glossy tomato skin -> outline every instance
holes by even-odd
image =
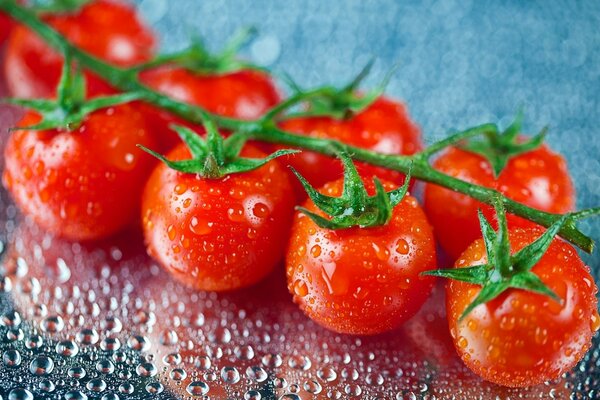
[[[289,132],[313,137],[335,139],[347,144],[387,154],[402,154],[409,155],[418,152],[422,147],[420,130],[411,120],[404,105],[384,97],[380,97],[372,104],[361,112],[345,120],[340,120],[329,117],[302,117],[286,120],[280,124],[280,128]],[[286,161],[305,177],[314,187],[321,187],[326,183],[340,178],[343,174],[342,166],[336,159],[308,151],[288,156]],[[356,163],[358,169],[362,176],[377,176],[382,179],[398,184],[403,183],[404,175],[399,172],[390,170],[361,163]],[[296,187],[299,198],[304,199],[306,195],[300,184],[296,183]],[[280,149],[286,146],[275,146]]]
[[[289,179],[277,162],[270,163],[254,171],[230,175],[221,179],[204,179],[195,174],[180,173],[161,164],[155,169],[148,182],[143,196],[142,211],[144,234],[149,254],[178,279],[192,287],[203,290],[219,291],[232,290],[254,284],[269,274],[282,257],[293,212],[293,195]],[[183,145],[179,145],[168,155],[168,159],[179,160],[190,158],[189,150]],[[249,144],[242,151],[242,156],[254,158],[264,157],[264,153]]]
[[[147,129],[143,115],[130,105],[122,105],[95,112],[87,116],[79,128],[71,132],[54,130],[37,131],[31,130],[15,130],[9,138],[5,151],[5,168],[3,179],[5,185],[22,211],[31,217],[46,230],[72,240],[91,240],[101,238],[116,232],[133,221],[139,212],[139,201],[144,183],[154,164],[154,160],[135,146],[139,144],[152,148],[155,144]],[[18,126],[30,126],[39,121],[39,115],[29,111]]]
[[[13,22],[9,16],[1,12],[0,13],[0,46],[4,44],[5,40],[8,38],[10,32],[13,27]]]
[[[564,301],[562,305],[546,296],[521,290],[509,290],[490,302],[477,307],[459,323],[458,318],[480,290],[479,286],[451,280],[447,286],[447,312],[450,330],[458,353],[468,367],[486,380],[506,386],[519,387],[531,386],[555,378],[574,367],[590,347],[592,337],[600,325],[597,309],[596,286],[588,268],[579,257],[575,249],[561,239],[554,239],[548,251],[531,270]],[[477,239],[461,256],[454,266],[458,268],[482,264],[487,261],[485,249],[482,239]],[[544,231],[538,228],[516,228],[509,233],[512,252],[516,252],[539,237]]]
[[[564,213],[572,210],[574,206],[574,188],[564,158],[544,145],[537,149],[517,156],[511,159],[498,178],[495,179],[489,162],[478,155],[456,148],[449,149],[433,163],[434,168],[451,176],[476,184],[496,189],[509,198],[534,208],[553,213]],[[489,220],[495,223],[493,208],[481,203],[472,198],[432,184],[427,184],[424,193],[424,207],[440,245],[454,261],[463,252],[470,243],[481,236],[477,213],[480,208]],[[535,225],[527,220],[511,215],[507,215],[509,227],[525,227]]]
[[[151,31],[142,24],[132,7],[122,2],[114,0],[95,0],[83,6],[74,13],[45,16],[44,21],[64,35],[70,42],[104,60],[119,66],[126,67],[149,60],[154,54],[155,40]],[[54,97],[63,64],[62,56],[31,31],[23,26],[16,26],[8,41],[5,58],[5,77],[11,96],[29,98],[45,98]],[[90,73],[86,73],[88,96],[115,92],[106,82]]]
[[[288,288],[295,301],[309,317],[326,328],[345,334],[372,335],[388,331],[399,326],[415,314],[430,294],[433,283],[432,278],[419,276],[421,272],[434,268],[436,263],[435,246],[432,231],[421,208],[414,197],[408,196],[395,208],[391,221],[385,226],[370,228],[352,228],[334,231],[318,227],[312,220],[297,211],[293,224],[286,260]],[[343,185],[342,179],[325,185],[320,191],[330,196],[340,196]],[[303,205],[310,210],[317,211],[312,201],[308,200]],[[366,186],[372,195],[374,188],[371,180]],[[386,183],[388,191],[394,185]]]
[[[242,70],[230,73],[209,75],[194,72],[180,67],[166,66],[142,72],[140,78],[143,83],[155,90],[183,102],[202,107],[208,111],[219,115],[247,120],[257,119],[280,101],[280,96],[274,82],[266,73],[249,70]],[[187,124],[165,111],[151,107],[148,113],[156,126],[164,132],[168,132],[170,123]],[[167,134],[163,136],[164,148],[171,148],[180,142],[175,134]]]

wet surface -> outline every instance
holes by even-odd
[[[350,337],[329,332],[306,318],[292,302],[286,288],[283,265],[259,285],[236,293],[220,294],[193,291],[176,282],[145,254],[140,232],[134,227],[108,240],[93,245],[74,243],[51,237],[17,212],[4,190],[0,189],[0,396],[11,399],[49,398],[86,399],[164,398],[247,399],[326,399],[565,398],[597,398],[600,385],[600,341],[597,335],[591,350],[578,367],[557,381],[522,390],[507,389],[483,381],[466,369],[455,354],[445,320],[442,291],[438,288],[420,313],[398,331],[374,337]],[[427,129],[437,130],[459,118],[431,99],[454,99],[457,95],[418,86],[423,72],[412,72],[418,53],[406,61],[404,75],[416,77],[392,82],[391,91],[402,89]],[[577,130],[594,124],[591,110],[598,105],[597,97],[590,99],[578,91],[574,76],[562,86],[541,85],[539,99],[547,91],[580,100],[583,108],[571,103],[568,109],[551,108],[557,124],[572,123],[570,129],[562,132],[580,138],[569,143],[570,149],[596,153],[597,141],[586,147]],[[266,31],[250,49],[250,55],[264,63],[274,62],[282,51],[284,67],[287,58],[315,60],[305,47],[294,54],[280,44],[294,38],[265,18]],[[598,204],[597,172],[591,175],[598,157],[576,166],[574,173],[582,205]],[[189,11],[186,7],[169,8],[165,1],[139,1],[151,21],[166,31],[179,14]],[[507,111],[506,105],[481,103],[470,94],[460,101],[479,105],[464,112],[459,103],[452,108],[461,112],[459,126]],[[0,105],[0,148],[18,115],[17,110]],[[585,55],[583,63],[564,67],[587,68],[598,54],[588,41],[578,41],[574,51]],[[342,53],[338,58],[363,58],[361,40],[353,45],[335,43],[336,48],[352,47],[354,52]],[[336,64],[322,67],[328,74],[349,76],[358,69]],[[551,113],[533,100],[533,120],[541,123]],[[506,85],[523,86],[519,79],[527,80],[528,69],[521,70]],[[530,100],[526,90],[520,90],[521,97],[503,97],[511,105]],[[450,92],[455,84],[467,89],[477,82],[464,78],[443,89]],[[489,59],[479,76],[483,79],[496,70]],[[577,109],[585,123],[573,122],[569,113]],[[384,65],[393,56],[384,49],[373,49],[384,54]],[[565,151],[571,159],[591,157]],[[307,71],[303,80],[321,81]],[[329,22],[324,21],[314,35],[324,32]],[[428,97],[437,112],[428,115]],[[168,38],[182,32],[169,32]]]

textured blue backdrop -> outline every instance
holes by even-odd
[[[300,83],[311,86],[329,82],[342,84],[352,77],[373,56],[378,60],[368,84],[376,84],[394,64],[399,63],[399,69],[389,84],[388,93],[407,102],[412,116],[422,127],[426,142],[439,138],[454,128],[464,128],[473,124],[499,120],[507,123],[521,105],[526,110],[526,129],[531,134],[548,124],[551,129],[548,141],[553,148],[565,154],[576,182],[579,208],[600,204],[600,142],[597,138],[600,114],[600,1],[576,2],[571,1],[505,2],[458,0],[413,2],[387,1],[324,1],[320,0],[275,2],[267,0],[224,1],[168,0],[137,0],[138,4],[148,22],[161,32],[163,49],[171,51],[184,47],[193,31],[201,34],[217,50],[237,28],[251,26],[259,28],[259,37],[245,50],[245,55],[280,72],[288,72]],[[600,220],[582,224],[596,239],[600,239]],[[591,265],[599,265],[599,254],[590,259]]]

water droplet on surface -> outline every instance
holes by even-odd
[[[235,367],[228,366],[221,368],[221,378],[225,384],[233,385],[234,384],[238,383],[240,380],[240,375],[238,371]]]
[[[186,388],[186,390],[190,395],[195,396],[201,396],[207,394],[209,391],[209,387],[205,382],[201,381],[194,381],[189,384]]]
[[[40,355],[33,359],[30,363],[29,367],[29,371],[33,374],[39,376],[44,376],[48,375],[53,371],[54,367],[54,361],[50,358],[44,355]]]
[[[2,358],[4,365],[10,368],[18,367],[21,363],[22,360],[21,355],[18,350],[12,349],[4,352]]]

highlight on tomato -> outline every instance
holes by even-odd
[[[522,116],[520,114],[516,121],[501,134],[491,134],[481,141],[472,141],[449,149],[433,162],[433,167],[439,171],[468,182],[495,189],[510,199],[540,210],[553,213],[563,213],[571,211],[575,204],[575,192],[566,162],[562,156],[552,151],[543,142],[546,130],[529,140],[519,136]],[[477,212],[480,208],[488,218],[493,216],[493,208],[470,197],[433,184],[427,184],[424,193],[424,207],[441,247],[445,250],[452,260],[456,260],[469,244],[480,236]],[[531,227],[536,225],[528,220],[508,214],[509,227]],[[457,234],[456,227],[460,227],[460,234]]]
[[[407,194],[410,176],[400,188],[389,190],[397,186],[387,182],[381,182],[376,178],[361,178],[348,154],[340,152],[345,172],[344,179],[330,182],[317,191],[297,172],[296,173],[307,191],[309,198],[295,215],[286,260],[288,287],[295,301],[309,317],[324,327],[341,333],[367,335],[377,334],[396,328],[415,314],[429,296],[434,281],[419,274],[434,267],[436,263],[435,245],[431,228],[416,199]]]
[[[125,2],[114,0],[78,0],[67,2],[60,2],[61,6],[52,7],[42,14],[43,21],[61,33],[69,42],[93,55],[120,67],[129,67],[150,60],[154,53],[155,39],[151,30],[143,24],[133,7]],[[23,98],[49,98],[53,96],[59,81],[63,62],[62,56],[54,50],[36,34],[21,24],[13,29],[8,41],[5,54],[4,73],[10,95]],[[104,80],[86,71],[87,92],[90,97],[116,92]]]
[[[274,158],[290,152],[279,151],[267,156],[253,145],[245,144],[246,136],[240,132],[223,139],[212,122],[206,118],[205,127],[207,132],[206,141],[189,128],[181,126],[175,128],[184,143],[172,150],[166,157],[147,149],[153,155],[163,161],[154,171],[147,184],[142,199],[143,231],[149,254],[177,279],[197,289],[217,291],[231,290],[251,285],[265,278],[282,258],[293,211],[293,194],[288,176]]]
[[[557,378],[574,367],[590,348],[592,337],[600,326],[596,296],[597,288],[589,268],[582,261],[573,247],[555,236],[564,224],[576,220],[576,215],[565,214],[545,231],[539,227],[515,228],[508,230],[503,208],[498,200],[496,208],[500,228],[496,232],[480,211],[479,216],[483,238],[473,242],[457,260],[454,269],[433,271],[429,274],[453,279],[447,284],[446,299],[449,328],[458,354],[469,368],[484,379],[504,386],[527,387]]]

